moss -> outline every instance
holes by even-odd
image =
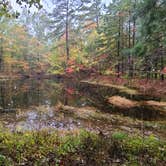
[[[0,165],[38,165],[66,165],[70,166],[75,165],[104,165],[106,166],[117,162],[119,165],[127,163],[127,165],[139,165],[142,161],[144,165],[153,165],[157,162],[158,164],[162,164],[165,160],[166,154],[166,146],[164,141],[158,140],[153,136],[147,137],[143,139],[140,137],[134,136],[130,136],[124,133],[118,132],[106,137],[101,132],[99,135],[92,133],[84,131],[80,131],[75,133],[68,133],[64,134],[56,132],[44,131],[38,132],[14,133],[7,132],[0,134]]]

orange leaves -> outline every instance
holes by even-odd
[[[28,63],[22,60],[18,60],[9,56],[6,56],[4,60],[5,60],[5,66],[6,68],[10,67],[11,68],[12,66],[12,72],[17,72],[21,70],[22,71],[28,71],[30,68]]]
[[[76,61],[75,63],[75,60],[69,60],[68,63],[69,66],[74,65],[75,65]]]
[[[67,74],[74,74],[72,73],[77,72],[84,69],[85,67],[86,69],[85,65],[77,63],[76,60],[72,60],[72,59],[68,61],[67,66],[68,66],[65,71],[66,71]]]
[[[66,69],[66,73],[69,74],[73,74],[71,73],[75,72],[75,70],[77,66],[75,60],[69,60],[67,64],[68,67]]]
[[[18,65],[21,66],[19,67],[26,71],[30,69],[28,68],[30,68],[28,63],[24,61],[18,61]]]

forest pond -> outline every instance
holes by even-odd
[[[63,113],[57,112],[54,110],[54,106],[59,103],[66,104],[73,106],[77,106],[79,107],[84,106],[89,103],[87,103],[86,98],[82,97],[72,88],[65,88],[64,85],[57,80],[50,80],[26,79],[22,80],[0,80],[0,114],[1,112],[0,120],[3,126],[13,130],[21,129],[25,130],[40,129],[47,127],[62,129],[72,129],[76,126],[80,125],[80,121],[74,121],[72,117],[67,116]]]
[[[135,119],[134,117],[124,116],[117,114],[113,114],[105,112],[106,106],[103,99],[102,100],[102,95],[108,95],[105,93],[111,93],[106,89],[102,89],[103,94],[97,93],[96,89],[86,90],[86,87],[82,87],[78,84],[74,84],[71,81],[71,85],[67,80],[67,84],[63,81],[56,80],[38,79],[24,79],[20,80],[0,80],[0,125],[5,128],[14,131],[38,130],[45,129],[71,130],[78,129],[97,130],[101,130],[106,132],[110,132],[113,130],[121,129],[130,132],[138,130],[143,127],[147,128],[149,135],[153,131],[158,132],[156,128],[156,122],[145,122],[139,119]],[[62,105],[66,108],[61,108],[57,109],[58,105]],[[157,123],[157,127],[160,129],[163,122],[159,126]],[[162,135],[166,135],[160,131],[159,133]],[[76,107],[79,110],[75,110]],[[151,127],[151,131],[149,131]]]

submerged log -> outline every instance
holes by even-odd
[[[122,108],[127,109],[128,109],[132,108],[137,107],[139,106],[139,102],[130,100],[125,98],[125,97],[118,96],[114,96],[109,98],[108,99],[108,103],[113,104],[111,105],[124,109]]]
[[[12,113],[17,111],[17,109],[13,108],[5,108],[5,109],[1,107],[0,108],[0,112],[3,113]]]
[[[124,114],[125,115],[135,115],[135,116],[146,120],[151,119],[155,119],[159,117],[160,118],[165,118],[166,116],[166,102],[161,102],[155,101],[149,100],[151,101],[137,101],[124,98],[126,97],[116,96],[112,96],[107,99],[107,101],[110,105],[113,110],[118,112],[118,111]]]
[[[131,89],[127,87],[118,85],[113,85],[111,84],[92,81],[81,81],[81,85],[80,87],[81,91],[83,91],[89,94],[90,98],[96,102],[96,103],[93,105],[98,107],[106,112],[115,113],[122,113],[123,115],[130,116],[135,118],[147,120],[162,119],[166,117],[165,104],[166,103],[160,102],[160,98],[156,98],[152,96],[149,96],[142,94],[136,90],[131,88]]]

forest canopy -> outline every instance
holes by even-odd
[[[115,0],[106,4],[101,0],[75,0],[57,1],[55,0],[41,3],[39,0],[30,0],[32,1],[22,0],[16,1],[22,8],[19,12],[19,17],[15,19],[16,15],[9,17],[13,12],[18,10],[13,10],[10,1],[5,0],[0,3],[0,12],[1,17],[0,22],[1,26],[0,31],[1,42],[0,65],[0,69],[6,72],[11,71],[15,73],[23,72],[32,72],[36,68],[41,70],[45,70],[50,73],[63,73],[66,69],[70,71],[78,71],[83,68],[93,68],[103,74],[113,74],[118,76],[122,75],[131,77],[138,76],[150,78],[159,78],[164,79],[165,69],[166,25],[166,2],[162,0]],[[37,12],[29,12],[29,8],[33,6],[39,9]]]

